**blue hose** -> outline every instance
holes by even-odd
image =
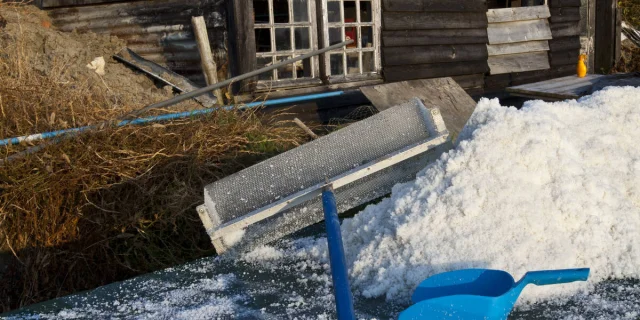
[[[182,112],[129,120],[123,120],[116,124],[117,128],[128,125],[136,125],[162,121],[165,121],[202,115],[211,113],[219,109],[219,107],[214,108],[202,109],[197,110]],[[48,132],[0,140],[0,146],[13,145],[23,142],[27,142],[48,139],[71,133],[77,133],[90,130],[95,128],[95,126],[85,126],[74,128]],[[268,106],[307,101],[344,95],[344,91],[337,91],[331,92],[292,97],[283,98],[271,100],[254,102],[243,105],[240,108],[251,108],[259,106]],[[231,110],[237,107],[233,105],[220,107],[225,110]]]
[[[355,320],[355,316],[352,295],[350,289],[342,239],[341,235],[340,224],[338,217],[335,197],[330,187],[326,187],[323,191],[322,198],[330,259],[330,263],[334,289],[334,294],[336,303],[337,315],[339,320]]]

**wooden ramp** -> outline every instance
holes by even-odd
[[[408,102],[415,98],[419,98],[427,108],[439,108],[447,128],[449,131],[453,140],[457,137],[475,109],[476,103],[453,79],[446,77],[447,78],[426,79],[414,80],[376,85],[359,88],[363,93],[380,112],[396,105]]]
[[[513,95],[529,98],[555,101],[569,99],[576,99],[582,96],[590,94],[607,86],[640,86],[640,73],[629,73],[625,74],[605,75],[590,74],[583,78],[580,78],[574,75],[560,78],[506,88],[506,91]]]

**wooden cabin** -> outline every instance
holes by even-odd
[[[165,0],[143,1],[81,0],[37,0],[36,5],[49,11],[54,25],[65,31],[109,33],[126,40],[130,48],[147,59],[157,62],[202,84],[203,80],[197,47],[191,29],[191,16],[205,16],[213,54],[219,68],[219,79],[240,74],[349,39],[354,39],[355,44],[261,75],[236,87],[237,99],[251,99],[268,92],[273,96],[287,96],[357,87],[387,82],[452,76],[470,95],[498,92],[509,86],[575,74],[575,66],[581,51],[589,56],[590,71],[607,71],[613,63],[619,42],[619,33],[616,41],[616,0],[598,0],[598,12],[594,0],[264,0]]]

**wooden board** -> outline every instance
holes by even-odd
[[[472,28],[485,28],[487,24],[486,14],[482,12],[472,13],[474,12],[431,12],[427,13],[421,12],[417,13],[413,12],[387,12],[383,13],[384,30],[406,30],[429,29],[449,29]]]
[[[583,78],[580,78],[574,75],[534,83],[511,87],[507,88],[506,91],[512,94],[522,96],[543,98],[553,100],[576,99],[583,95],[590,93],[592,86],[598,82],[605,75],[590,74]]]
[[[487,47],[483,44],[471,44],[467,45],[445,45],[423,46],[391,47],[381,49],[386,66],[434,63],[439,62],[472,61],[485,60],[487,57]]]
[[[550,67],[547,52],[543,51],[544,52],[538,52],[517,54],[494,56],[490,56],[488,59],[488,64],[492,75],[497,74],[501,74],[515,72],[549,69]]]
[[[580,7],[562,7],[560,8],[552,8],[551,10],[552,14],[550,20],[552,23],[559,22],[580,21]]]
[[[405,46],[435,45],[444,44],[487,44],[487,29],[484,27],[475,29],[447,29],[425,30],[412,30],[390,31],[383,31],[382,34],[383,45],[386,47]]]
[[[555,78],[563,77],[576,74],[576,67],[573,63],[572,65],[559,66],[544,70],[532,71],[516,73],[511,74],[511,86],[515,86],[530,83],[536,82],[543,81]]]
[[[533,41],[513,43],[505,44],[487,45],[488,55],[492,56],[510,54],[514,54],[530,52],[549,51],[549,44],[547,40],[542,40],[540,41]]]
[[[453,79],[448,78],[427,79],[423,79],[378,85],[359,88],[378,110],[384,110],[396,105],[407,102],[416,97],[422,100],[422,101],[427,108],[439,108],[447,128],[452,138],[457,137],[475,109],[476,103]]]
[[[575,21],[571,22],[552,23],[550,26],[553,38],[576,36],[580,35],[580,30],[579,23]]]
[[[407,80],[433,78],[481,73],[489,71],[489,70],[486,60],[481,61],[462,62],[444,63],[440,63],[413,65],[401,66],[385,66],[383,70],[385,79],[390,82]]]
[[[549,53],[550,63],[551,66],[567,65],[570,64],[577,65],[578,60],[579,56],[579,49],[570,49],[572,50],[560,51],[554,51]]]
[[[483,87],[484,85],[484,74],[472,74],[470,75],[454,76],[450,77],[455,81],[464,89],[478,87]]]
[[[486,3],[482,0],[461,0],[453,1],[431,0],[383,0],[383,9],[388,12],[395,11],[405,12],[418,11],[443,12],[486,12]]]
[[[553,8],[554,7],[580,7],[581,5],[581,0],[548,0],[548,5]]]
[[[512,22],[489,24],[487,29],[488,33],[489,45],[499,44],[521,42],[552,39],[552,36],[548,21],[545,19],[541,19],[537,20],[531,20]]]
[[[549,47],[552,52],[558,51],[562,51],[576,49],[576,50],[581,48],[581,45],[579,37],[572,36],[574,37],[565,37],[559,38],[553,37],[555,39],[549,40]]]
[[[531,20],[545,19],[550,17],[551,15],[549,8],[545,5],[541,5],[543,6],[527,7],[508,8],[498,9],[489,9],[487,12],[488,23],[497,23],[518,21]]]

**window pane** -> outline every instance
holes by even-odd
[[[288,65],[287,65],[277,69],[278,75],[278,79],[291,79],[293,78],[293,74],[294,64],[290,64]],[[277,57],[277,62],[281,62],[292,58],[289,56],[281,56]]]
[[[274,23],[289,23],[289,11],[288,0],[273,0],[273,5]]]
[[[260,29],[255,29],[256,49],[257,52],[271,52],[271,34],[270,29],[267,29],[264,28]]]
[[[360,73],[359,66],[359,53],[355,52],[357,53],[348,53],[347,56],[347,67],[348,65],[347,72],[349,74],[358,74]]]
[[[357,27],[345,27],[345,41],[348,40],[354,40],[354,42],[348,45],[347,44],[347,48],[356,48],[358,44],[357,43]]]
[[[361,27],[361,47],[364,48],[368,48],[373,47],[373,31],[372,27]]]
[[[328,15],[328,21],[331,22],[341,22],[340,6],[340,2],[333,1],[329,1],[327,5]]]
[[[310,28],[295,28],[295,49],[310,49]]]
[[[329,44],[332,45],[342,42],[343,37],[342,28],[338,27],[340,28],[329,28]]]
[[[374,57],[374,53],[372,52],[363,52],[362,57],[362,61],[363,73],[366,73],[375,72]]]
[[[312,71],[313,70],[311,57],[303,60],[296,63],[296,74],[297,78],[310,78],[313,76]]]
[[[371,1],[365,1],[361,0],[360,3],[360,21],[363,22],[372,22],[372,6]]]
[[[268,1],[266,0],[255,0],[253,1],[254,13],[254,19],[255,23],[269,23],[269,12]]]
[[[269,65],[272,65],[272,58],[270,57],[265,57],[261,58],[257,58],[257,68],[259,69]],[[258,74],[258,79],[261,80],[272,80],[274,71],[270,71],[270,72],[263,73],[259,75]]]
[[[306,0],[293,0],[293,6],[294,22],[308,22],[309,20],[308,9],[308,1]]]
[[[330,63],[331,75],[342,75],[344,74],[343,69],[343,54],[331,54],[330,57]]]
[[[343,1],[344,5],[344,22],[346,23],[353,22],[357,22],[356,7],[356,2],[354,1],[345,1],[347,0]]]
[[[276,48],[277,51],[286,51],[291,50],[291,30],[288,28],[276,28],[275,30]]]

